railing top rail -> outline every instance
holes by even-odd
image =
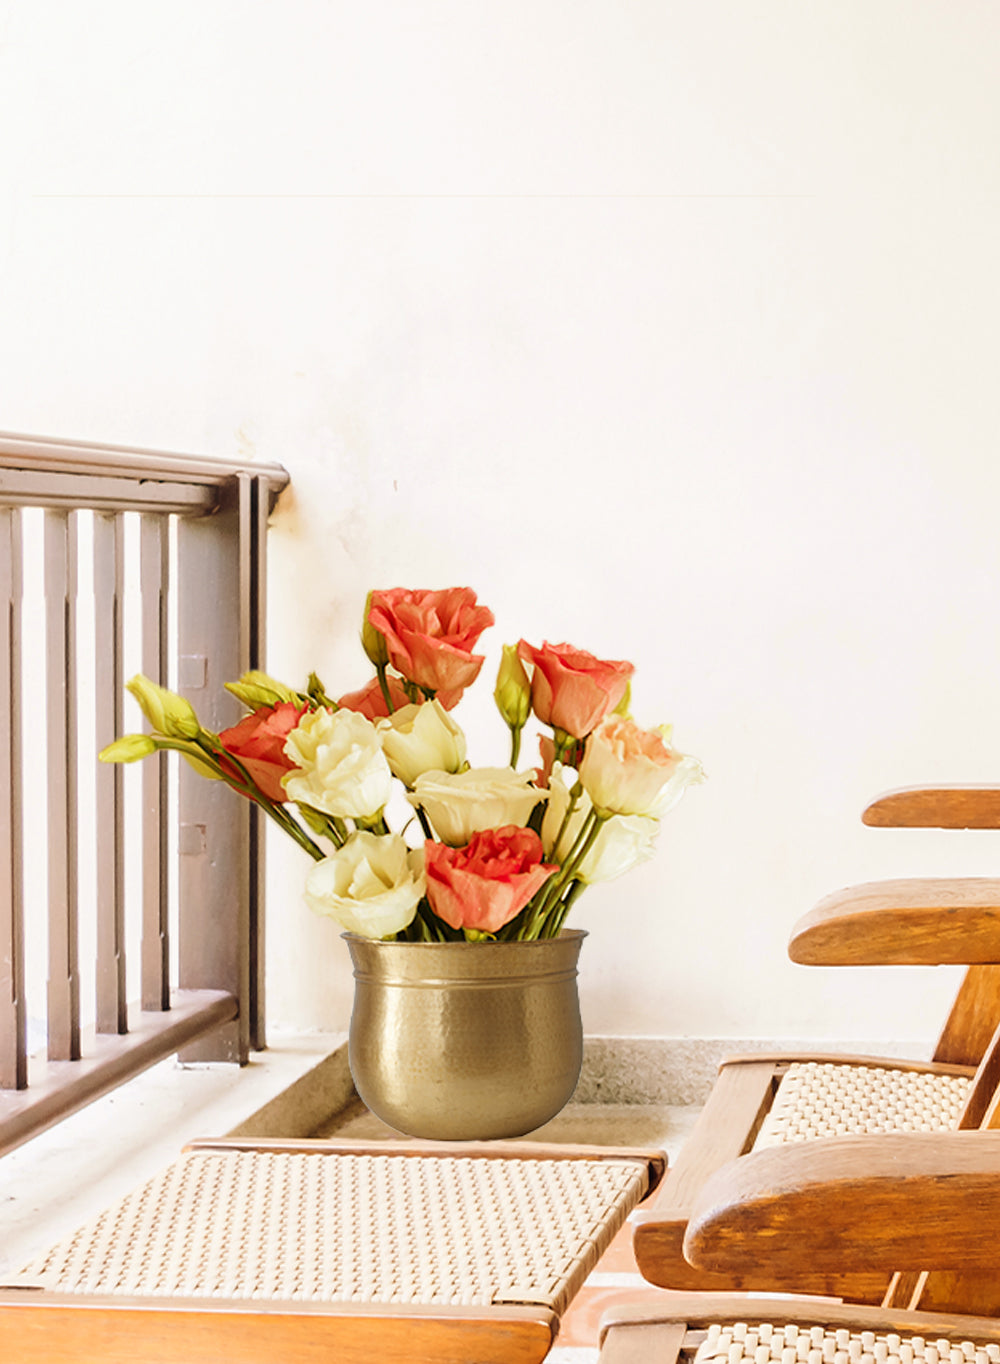
[[[289,483],[289,474],[280,464],[198,457],[145,449],[0,432],[0,469],[19,469],[140,481],[149,480],[222,488],[240,473],[249,473],[266,478],[274,494]]]

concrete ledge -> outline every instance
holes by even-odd
[[[310,1135],[324,1112],[344,1105],[351,1093],[344,1036],[340,1034],[278,1035],[243,1068],[228,1064],[179,1065],[173,1058],[158,1064],[0,1159],[0,1273],[17,1268],[174,1160],[185,1143],[197,1137],[247,1133],[258,1135]]]
[[[594,1036],[586,1038],[583,1067],[573,1103],[683,1105],[704,1104],[722,1059],[731,1055],[762,1052],[842,1053],[929,1060],[933,1044],[924,1039],[905,1041],[782,1039],[603,1037]]]

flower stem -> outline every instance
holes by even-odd
[[[583,792],[582,784],[577,779],[569,794],[569,802],[552,845],[551,856],[554,860],[559,860],[559,847],[576,807]]]
[[[516,770],[520,750],[521,732],[521,727],[511,725],[511,751],[510,764],[511,768]]]
[[[533,908],[531,918],[521,936],[525,939],[555,935],[543,933],[548,918],[559,902],[563,892],[577,877],[578,869],[590,851],[608,817],[592,809],[586,815],[568,856],[557,873],[550,877],[539,893],[538,901]],[[568,912],[570,900],[558,920],[560,925]]]
[[[377,664],[376,669],[380,690],[387,707],[389,715],[393,714],[395,710],[392,700],[390,690],[387,679],[386,664]]]
[[[297,821],[290,816],[279,803],[273,801],[260,790],[240,760],[223,748],[214,735],[203,730],[191,746],[180,742],[158,740],[158,746],[173,748],[180,752],[190,754],[192,746],[197,749],[197,760],[212,767],[226,784],[255,803],[287,834],[317,861],[323,860],[326,854],[309,836]],[[219,756],[224,755],[225,767]]]

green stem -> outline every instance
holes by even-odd
[[[559,861],[559,847],[576,807],[583,792],[582,784],[578,780],[570,791],[568,805],[561,822],[555,839],[552,845],[551,856],[554,861]]]
[[[198,750],[197,757],[215,770],[223,781],[232,789],[252,800],[287,834],[317,861],[323,860],[326,854],[282,807],[261,792],[241,761],[223,748],[216,738],[205,731],[200,735],[190,746],[180,741],[158,740],[158,746],[173,748],[180,752],[190,754],[192,746]],[[236,781],[220,760],[220,754],[224,756],[225,763],[237,771],[243,780]]]
[[[530,922],[522,936],[526,939],[539,936],[543,925],[569,883],[574,880],[580,866],[590,851],[609,815],[601,815],[592,808],[585,817],[568,857],[559,870],[546,883],[539,894],[539,899],[533,910]]]
[[[521,734],[521,726],[510,725],[511,733],[511,751],[510,764],[511,768],[516,770],[520,750]]]
[[[543,925],[539,937],[554,938],[559,934],[571,908],[585,887],[585,883],[578,879],[572,881],[563,899],[556,904]]]
[[[376,665],[376,669],[380,690],[388,710],[388,714],[392,715],[395,710],[392,700],[387,678],[386,664]]]

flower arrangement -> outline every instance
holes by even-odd
[[[200,772],[252,800],[315,860],[304,889],[307,903],[357,935],[402,941],[505,940],[555,937],[584,886],[613,878],[651,856],[661,818],[703,774],[699,762],[672,747],[669,728],[641,729],[628,715],[631,663],[602,660],[565,644],[505,645],[493,696],[512,737],[507,767],[470,767],[465,737],[451,713],[485,662],[473,650],[494,617],[469,588],[418,591],[399,588],[369,593],[361,641],[376,673],[364,688],[332,700],[314,673],[301,693],[257,670],[226,686],[250,712],[236,725],[216,735],[203,728],[189,702],[140,675],[127,684],[153,731],[121,737],[101,752],[103,762],[131,762],[162,750],[176,750]],[[543,727],[540,768],[517,771],[522,733],[532,713]],[[407,818],[401,832],[390,830],[386,808],[401,786]]]

